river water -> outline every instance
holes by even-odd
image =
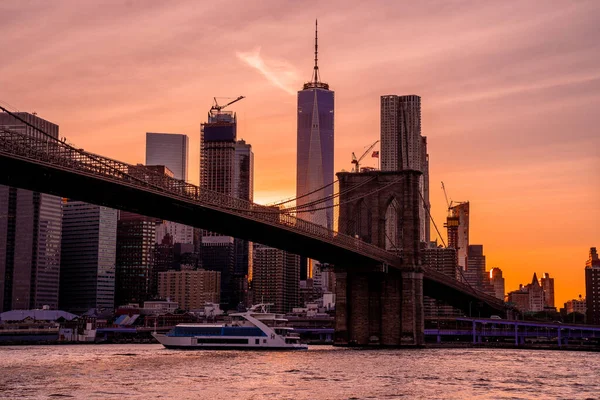
[[[0,347],[0,399],[212,399],[463,399],[467,398],[486,399],[600,399],[600,353],[490,349],[359,350],[312,345],[308,351],[290,352],[186,351],[168,350],[159,345],[80,345],[76,346],[38,346]]]

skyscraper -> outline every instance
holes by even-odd
[[[62,210],[60,198],[56,196],[0,185],[0,311],[7,311],[13,309],[25,309],[40,308],[45,305],[57,309],[59,297],[60,251],[62,227]],[[0,113],[0,128],[8,129],[39,138],[46,138],[44,134],[7,113]],[[50,137],[58,138],[59,126],[29,113],[19,112],[17,116],[47,133]]]
[[[468,245],[467,268],[463,275],[469,285],[480,290],[484,290],[484,282],[489,284],[489,280],[486,275],[486,261],[485,256],[483,253],[483,245]]]
[[[420,179],[420,192],[423,197],[419,211],[419,215],[421,223],[420,234],[421,242],[429,243],[430,237],[429,208],[429,161],[427,151],[427,139],[421,135],[421,97],[416,95],[385,95],[381,97],[380,120],[381,164],[381,171],[417,170],[423,173]]]
[[[146,165],[163,165],[170,169],[174,174],[174,178],[187,181],[188,177],[188,154],[189,152],[187,135],[182,134],[160,133],[152,133],[148,132],[146,135]]]
[[[448,246],[457,250],[458,264],[464,271],[467,267],[467,259],[469,243],[469,211],[470,207],[469,202],[462,202],[450,208],[447,220],[444,226],[447,228]]]
[[[146,166],[164,166],[172,172],[175,179],[188,180],[188,158],[189,148],[187,135],[182,134],[160,133],[152,133],[148,132],[146,135]],[[182,224],[169,221],[163,221],[163,223],[158,225],[156,239],[159,245],[167,233],[171,236],[174,243],[186,243],[193,244],[193,227]]]
[[[160,220],[128,212],[120,211],[117,227],[116,267],[115,282],[115,305],[118,306],[133,302],[140,303],[150,299],[157,294],[152,289],[158,287],[158,283],[153,281],[154,275],[154,257],[156,226]]]
[[[600,259],[598,255],[596,247],[590,248],[589,257],[586,263],[585,271],[586,293],[586,322],[589,324],[600,325]]]
[[[224,111],[214,106],[208,116],[208,122],[201,125],[201,153],[200,186],[204,188],[249,201],[253,200],[253,155],[251,146],[242,140],[237,141],[237,119],[235,113],[228,111]],[[207,269],[221,271],[221,301],[231,308],[235,307],[241,302],[245,302],[245,294],[247,290],[247,278],[251,264],[252,245],[246,241],[217,234],[213,232],[203,231],[201,248],[202,266]]]
[[[496,267],[491,269],[489,273],[490,275],[490,282],[494,289],[494,295],[499,299],[504,300],[505,296],[505,280],[503,277],[502,269]]]
[[[255,244],[254,253],[254,267],[252,285],[255,304],[260,303],[273,303],[274,307],[270,310],[279,313],[285,313],[291,311],[292,308],[298,306],[299,289],[298,284],[300,276],[300,257],[282,250],[259,244]]]
[[[320,81],[318,62],[318,38],[316,29],[315,34],[315,54],[312,80],[304,84],[302,90],[298,91],[297,126],[297,175],[296,206],[307,212],[298,213],[298,217],[321,225],[333,230],[333,198],[314,206],[305,206],[313,201],[333,196],[333,185],[329,185],[334,181],[334,92],[330,90],[328,84]]]
[[[117,221],[117,210],[73,200],[66,200],[63,204],[63,226],[61,252],[60,294],[60,308],[76,314],[80,314],[92,308],[114,310]]]
[[[555,308],[554,293],[554,278],[550,277],[549,273],[544,273],[541,279],[541,285],[544,291],[544,304],[546,308]]]

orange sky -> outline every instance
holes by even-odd
[[[521,2],[441,1],[419,2],[305,1],[217,2],[179,1],[173,2],[133,0],[96,2],[24,0],[0,3],[0,99],[20,110],[33,112],[60,125],[61,134],[81,148],[132,163],[144,162],[145,131],[183,133],[190,137],[190,180],[198,182],[199,124],[204,121],[214,96],[247,96],[233,107],[239,118],[238,136],[252,144],[255,155],[255,197],[259,203],[295,195],[296,91],[311,77],[314,18],[319,17],[321,77],[336,91],[336,170],[350,169],[351,155],[379,138],[379,96],[386,94],[417,94],[422,97],[423,133],[429,141],[431,198],[434,218],[441,229],[446,212],[440,181],[444,180],[451,199],[471,201],[471,243],[483,243],[489,269],[498,265],[505,273],[507,291],[530,281],[534,271],[555,276],[557,306],[585,291],[583,267],[590,247],[600,245],[600,108],[600,1],[533,1]]]

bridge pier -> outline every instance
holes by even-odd
[[[424,345],[423,287],[422,281],[423,277],[421,272],[411,271],[391,271],[387,273],[376,271],[361,271],[347,270],[345,271],[336,271],[336,300],[335,345],[343,345],[402,347],[416,347]]]

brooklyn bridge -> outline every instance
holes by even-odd
[[[56,195],[172,221],[267,245],[333,265],[336,275],[336,308],[335,343],[365,345],[375,342],[384,346],[421,346],[424,342],[424,296],[439,300],[459,309],[473,311],[482,317],[493,314],[506,315],[507,310],[503,301],[477,290],[462,282],[422,264],[420,254],[419,231],[419,207],[421,200],[418,171],[338,173],[339,187],[336,205],[339,209],[335,231],[302,219],[302,213],[295,207],[271,207],[257,204],[205,189],[161,174],[141,165],[132,165],[77,148],[43,133],[31,135],[3,128],[0,132],[0,184]],[[386,221],[386,212],[392,204],[396,209],[394,229]],[[385,241],[395,242],[396,247],[390,250]]]

